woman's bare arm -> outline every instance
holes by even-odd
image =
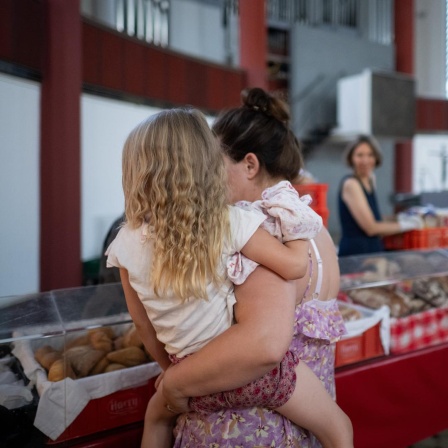
[[[365,233],[370,236],[379,235],[387,235],[399,233],[403,231],[398,222],[377,221],[375,218],[359,183],[356,179],[350,178],[344,182],[342,190],[342,198],[349,210],[355,220]]]
[[[240,387],[262,376],[278,364],[288,350],[293,334],[296,288],[295,283],[287,281],[260,265],[248,278],[245,283],[235,288],[238,302],[235,310],[237,323],[197,352],[166,371],[164,378],[164,394],[169,404],[174,404],[177,398],[199,396]]]

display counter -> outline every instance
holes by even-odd
[[[0,298],[0,402],[1,420],[10,422],[0,430],[0,447],[27,447],[27,438],[33,441],[33,448],[41,443],[67,446],[105,431],[115,431],[120,428],[143,420],[148,400],[154,392],[154,382],[161,370],[146,352],[128,313],[121,283],[66,289],[16,297]],[[33,427],[38,428],[46,437],[38,437]]]
[[[338,368],[336,374],[337,402],[350,417],[354,428],[354,447],[359,448],[407,448],[414,443],[427,438],[448,428],[448,389],[446,377],[446,370],[448,355],[448,343],[405,354],[386,356],[354,365]],[[142,422],[121,428],[119,431],[100,434],[72,445],[77,448],[120,448],[125,445],[130,448],[139,448],[143,427]]]
[[[350,417],[354,428],[355,448],[376,448],[380,446],[389,448],[407,448],[412,444],[429,437],[448,428],[448,388],[446,370],[448,363],[448,342],[430,347],[399,355],[392,355],[337,369],[336,378],[337,402]]]
[[[448,308],[447,304],[448,290],[444,288],[448,270],[448,250],[433,250],[382,253],[372,256],[347,257],[340,259],[341,277],[341,295],[357,297],[354,291],[393,291],[407,294],[409,301],[405,307],[392,308],[391,330],[404,325],[419,342],[408,343],[410,337],[391,339],[391,354],[336,368],[337,401],[353,421],[356,448],[384,447],[403,448],[448,428],[448,388],[445,369],[448,364]],[[149,359],[147,364],[129,368],[118,380],[123,386],[100,396],[90,389],[95,379],[82,378],[74,380],[85,387],[89,395],[84,412],[72,419],[65,429],[52,438],[40,436],[35,428],[30,429],[30,422],[41,400],[39,396],[50,390],[45,371],[36,373],[36,366],[28,362],[39,347],[50,345],[65,353],[74,341],[99,329],[112,327],[117,335],[123,334],[133,324],[127,311],[121,285],[113,284],[55,291],[20,297],[0,298],[0,358],[18,356],[22,374],[30,376],[37,389],[31,403],[22,408],[23,420],[33,444],[22,443],[23,448],[43,446],[90,448],[139,447],[145,405],[149,395],[140,400],[142,390],[153,392],[154,379],[159,371]],[[431,316],[436,310],[437,316],[427,326],[431,331],[422,338],[418,319],[422,316]],[[72,384],[68,381],[59,391],[63,394],[63,402],[69,402]],[[116,372],[98,374],[101,385],[117,376]],[[60,410],[64,420],[70,420],[73,412],[67,407]],[[20,418],[21,412],[13,412],[15,417]],[[95,420],[98,414],[105,418]]]
[[[448,428],[448,385],[446,377],[448,362],[448,251],[444,249],[389,252],[341,258],[339,262],[341,271],[341,295],[372,307],[388,305],[391,311],[391,326],[390,355],[368,360],[336,369],[336,381],[337,401],[351,419],[354,427],[355,447],[364,448],[388,447],[395,448],[406,448],[415,443]]]

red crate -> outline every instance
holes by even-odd
[[[366,330],[360,335],[341,340],[336,343],[335,367],[339,367],[372,358],[384,355],[385,354],[380,337],[380,329],[381,321],[374,326]]]
[[[328,184],[318,183],[314,183],[312,184],[293,184],[293,186],[299,194],[301,196],[309,194],[313,201],[310,206],[315,210],[327,210],[327,198]]]
[[[448,247],[448,227],[437,227],[435,228],[430,228],[418,230],[414,230],[400,234],[387,236],[383,238],[384,244],[386,249],[391,250],[419,249],[422,248],[433,248]]]
[[[326,227],[328,227],[329,209],[314,209],[314,211],[322,217],[323,225]]]
[[[106,396],[96,399],[91,400],[68,428],[54,441],[48,441],[46,445],[57,445],[61,443],[65,444],[66,441],[74,439],[137,422],[143,421],[146,410],[147,404],[150,398],[155,392],[154,386],[156,378],[151,378],[145,385],[138,387],[121,390]]]

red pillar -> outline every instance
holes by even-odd
[[[412,75],[414,75],[414,0],[396,0],[394,3],[395,12],[394,16],[396,61],[396,71]],[[412,146],[412,139],[395,144],[395,192],[410,192],[412,189],[412,169],[413,171],[412,160],[413,155]]]
[[[82,285],[82,273],[80,235],[81,231],[80,218],[80,98],[82,79],[81,57],[82,53],[80,5],[78,0],[44,0],[44,38],[42,68],[41,108],[40,201],[41,218],[40,239],[40,287],[41,291]]]
[[[240,54],[240,64],[242,68],[246,70],[248,79],[248,87],[260,87],[264,89],[268,88],[266,63],[267,59],[267,34],[266,21],[265,0],[239,0],[239,12]]]

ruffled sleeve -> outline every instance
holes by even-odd
[[[299,197],[298,193],[288,181],[283,181],[268,189],[263,192],[263,198],[260,202],[260,207],[270,216],[274,218],[270,225],[275,226],[271,230],[266,229],[275,235],[280,234],[283,242],[299,239],[311,239],[315,237],[322,228],[322,218],[314,210],[309,207],[311,200],[310,196]]]
[[[105,253],[107,257],[107,262],[106,266],[109,268],[114,267],[119,268],[123,267],[119,261],[119,256],[121,244],[120,242],[122,238],[123,229],[120,230],[114,240],[110,244],[107,249]]]
[[[347,332],[343,319],[338,307],[336,299],[332,299],[328,301],[324,301],[313,299],[302,304],[301,309],[296,318],[296,325],[295,332],[304,334],[310,338],[326,340],[331,343],[336,342]]]

